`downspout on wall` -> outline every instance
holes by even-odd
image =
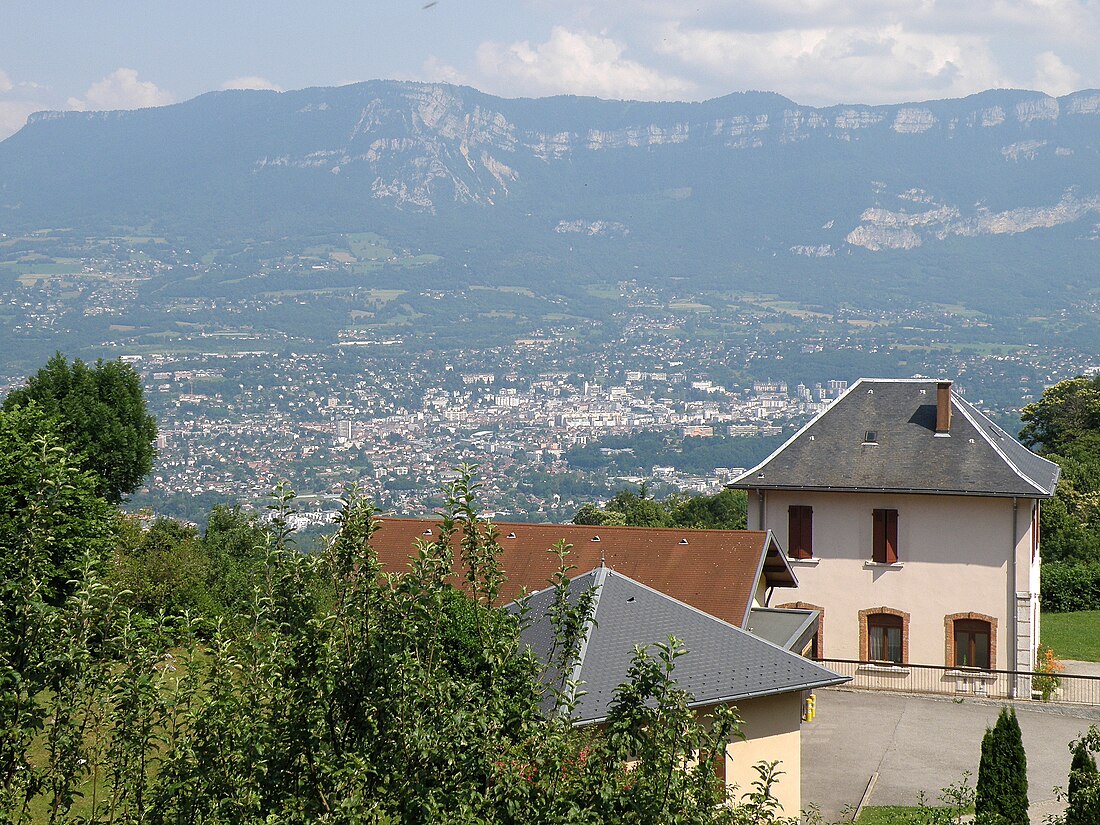
[[[1018,515],[1018,499],[1013,496],[1012,523],[1012,537],[1009,560],[1009,586],[1010,606],[1009,615],[1011,619],[1010,656],[1010,670],[1014,672],[1018,671],[1018,645],[1019,623],[1017,589],[1016,585],[1017,567],[1016,555],[1017,547]],[[1018,679],[1014,679],[1010,691],[1012,698],[1019,698],[1019,688]]]

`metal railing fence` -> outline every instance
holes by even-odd
[[[818,659],[818,663],[840,674],[853,678],[845,687],[913,693],[996,698],[1037,699],[1069,704],[1100,705],[1100,676],[1077,675],[1064,673],[1048,674],[1030,671],[987,670],[917,664],[900,664],[840,659]]]

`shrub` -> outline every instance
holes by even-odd
[[[1090,825],[1100,819],[1100,799],[1098,795],[1100,780],[1095,760],[1090,751],[1088,736],[1071,744],[1073,755],[1068,782],[1068,804],[1065,815],[1065,825]]]
[[[1003,706],[995,726],[987,731],[983,738],[976,792],[975,807],[978,822],[1018,824],[1028,823],[1028,809],[1026,759],[1020,728],[1014,709]]]
[[[1072,563],[1050,562],[1042,565],[1041,582],[1041,604],[1043,610],[1053,612],[1071,612],[1100,609],[1100,564],[1092,563]]]

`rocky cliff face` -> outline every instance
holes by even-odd
[[[1082,236],[1092,235],[1100,204],[1100,91],[1083,91],[1059,99],[1032,92],[988,92],[965,99],[884,106],[805,107],[774,94],[740,94],[701,103],[633,103],[571,98],[514,101],[441,84],[373,82],[344,87],[293,92],[221,92],[162,109],[107,113],[39,113],[21,133],[0,144],[0,206],[8,217],[30,223],[67,213],[75,192],[133,216],[202,193],[222,200],[267,198],[253,207],[258,213],[288,192],[317,204],[373,204],[428,216],[456,208],[487,209],[486,216],[518,210],[545,212],[544,232],[626,239],[662,229],[667,213],[650,226],[639,215],[657,209],[748,236],[790,254],[828,257],[843,249],[908,250],[946,238],[1009,234],[1085,221]]]

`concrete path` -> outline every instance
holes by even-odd
[[[802,797],[804,807],[815,801],[828,821],[838,820],[845,806],[856,807],[872,774],[879,774],[868,805],[916,805],[921,790],[934,803],[941,789],[960,780],[965,769],[972,773],[971,784],[975,783],[984,729],[994,724],[1002,703],[968,698],[959,704],[951,698],[931,698],[892,694],[832,689],[817,692],[817,718],[802,728]],[[1068,742],[1087,730],[1090,724],[1100,724],[1100,708],[1074,708],[1036,703],[1016,703],[1027,758],[1031,822],[1042,822],[1046,815],[1061,810],[1051,789],[1066,786],[1070,761]]]

